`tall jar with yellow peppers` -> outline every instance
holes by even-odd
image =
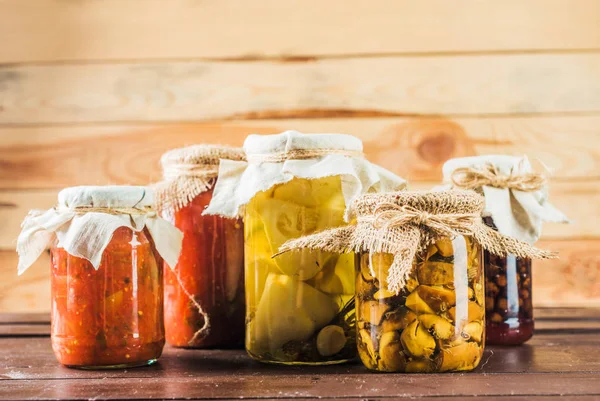
[[[313,250],[277,255],[279,247],[289,240],[324,230],[347,225],[347,205],[357,196],[368,191],[402,187],[405,183],[402,179],[364,160],[361,141],[348,135],[330,134],[301,134],[292,130],[278,135],[248,137],[244,145],[248,162],[222,161],[212,201],[205,213],[232,216],[240,214],[244,216],[246,315],[246,349],[251,357],[262,362],[293,365],[300,364],[330,364],[346,362],[356,356],[355,333],[355,268],[353,255],[343,255],[317,250]]]

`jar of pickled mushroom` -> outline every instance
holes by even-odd
[[[484,220],[486,224],[501,233],[519,240],[533,244],[540,238],[542,223],[546,221],[566,223],[568,219],[548,202],[546,177],[534,172],[527,158],[508,156],[481,156],[455,159],[448,161],[443,168],[445,180],[454,187],[474,190],[485,196]],[[510,254],[497,256],[485,251],[484,258],[487,329],[487,343],[495,345],[519,345],[529,340],[533,336],[534,325],[532,295],[531,258]]]
[[[287,364],[333,364],[350,360],[356,356],[354,321],[354,258],[350,255],[339,255],[323,251],[309,251],[273,256],[281,245],[288,240],[329,228],[346,225],[346,206],[357,196],[368,191],[392,189],[405,186],[403,179],[370,163],[363,158],[361,141],[352,136],[332,134],[301,134],[292,130],[278,135],[250,135],[244,145],[248,162],[222,161],[214,194],[206,213],[234,217],[244,205],[245,242],[246,322],[246,349],[251,357],[261,362]]]
[[[306,250],[327,250],[333,252],[344,252],[352,250],[356,253],[356,321],[358,352],[363,363],[369,370],[385,372],[434,372],[465,371],[474,369],[481,360],[485,342],[484,289],[481,247],[494,253],[515,252],[522,254],[547,254],[526,244],[506,238],[483,224],[480,217],[484,199],[472,191],[406,192],[362,195],[352,206],[352,212],[356,217],[356,225],[329,230],[286,242],[279,250],[284,254],[294,255]]]
[[[242,149],[222,146],[196,145],[166,152],[161,158],[164,180],[154,186],[157,209],[165,219],[172,223],[184,233],[182,251],[178,263],[172,269],[165,266],[165,323],[166,339],[169,344],[178,347],[200,348],[213,347],[234,347],[243,345],[245,327],[245,311],[243,265],[243,224],[241,218],[224,218],[220,216],[203,216],[202,213],[212,198],[214,185],[217,179],[220,159],[239,161],[246,160]]]
[[[152,208],[152,193],[144,187],[112,186],[108,187],[72,187],[59,192],[58,206],[45,212],[33,211],[26,217],[17,245],[19,256],[19,274],[23,273],[40,255],[46,247],[51,247],[51,341],[54,352],[59,362],[68,367],[90,369],[125,368],[152,364],[158,359],[164,347],[162,261],[176,262],[179,254],[182,235],[174,226],[158,217]]]

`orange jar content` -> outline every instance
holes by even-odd
[[[145,187],[129,186],[110,186],[102,187],[84,186],[65,189],[59,193],[57,206],[45,212],[31,211],[25,219],[17,243],[19,258],[19,275],[28,269],[47,247],[51,248],[51,341],[54,352],[59,362],[71,368],[94,369],[127,368],[152,364],[160,357],[165,341],[163,317],[163,260],[175,264],[179,257],[183,236],[181,232],[154,212],[152,192]]]
[[[60,363],[73,367],[100,368],[114,368],[140,366],[154,363],[161,355],[164,343],[161,257],[157,253],[146,230],[135,234],[130,228],[122,227],[114,232],[112,239],[104,251],[99,269],[95,270],[88,260],[74,256],[61,248],[52,247],[51,254],[52,323],[51,327],[52,345],[55,354]]]
[[[244,276],[244,235],[242,219],[229,219],[218,216],[202,216],[203,211],[211,201],[220,159],[243,160],[243,152],[239,149],[202,145],[197,145],[167,152],[161,159],[164,172],[164,181],[156,185],[157,205],[163,216],[183,232],[184,236],[181,257],[172,270],[165,264],[165,320],[166,340],[170,345],[189,348],[234,347],[243,345],[245,325]]]

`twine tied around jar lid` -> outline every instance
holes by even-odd
[[[238,161],[245,161],[244,149],[219,145],[194,145],[187,147],[174,149],[165,153],[161,158],[161,164],[163,168],[163,180],[153,185],[155,196],[155,206],[158,211],[176,212],[188,204],[198,195],[212,188],[217,177],[220,160],[224,159]]]
[[[364,158],[364,154],[362,151],[334,148],[315,148],[313,149],[291,149],[284,152],[258,154],[248,153],[247,158],[248,162],[253,164],[264,163],[279,163],[288,160],[308,160],[330,155],[339,155],[353,157]]]
[[[484,224],[481,218],[485,198],[472,191],[453,190],[438,192],[412,192],[408,191],[379,194],[366,194],[356,200],[351,208],[356,217],[356,224],[348,226],[336,228],[288,241],[280,247],[279,253],[304,249],[308,249],[339,253],[354,252],[389,253],[394,255],[394,260],[390,268],[386,279],[387,289],[397,294],[403,289],[413,268],[413,261],[417,253],[424,251],[428,246],[443,238],[453,238],[460,235],[470,236],[492,254],[502,256],[513,254],[519,257],[544,259],[556,257],[554,253],[536,248],[529,244],[501,234]]]
[[[505,189],[513,189],[525,192],[532,192],[541,190],[547,183],[547,177],[539,173],[528,173],[518,174],[512,173],[509,175],[503,175],[493,163],[487,163],[479,167],[463,167],[455,169],[450,178],[455,187],[463,189],[478,189],[484,186],[488,186]]]

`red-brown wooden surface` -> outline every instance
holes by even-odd
[[[408,397],[420,400],[461,399],[478,400],[600,400],[600,309],[536,309],[537,333],[530,343],[519,347],[487,347],[482,363],[474,372],[437,374],[371,374],[358,363],[325,367],[287,367],[263,365],[253,361],[241,350],[185,350],[166,347],[159,363],[151,367],[114,371],[87,371],[66,369],[57,363],[50,347],[48,316],[43,314],[32,315],[0,314],[0,400],[43,399],[85,400],[120,399],[136,400],[145,399],[292,399],[305,400],[319,398],[342,400],[389,399]]]

